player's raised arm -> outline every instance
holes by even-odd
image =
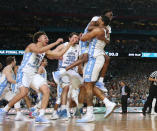
[[[29,48],[30,52],[41,53],[43,53],[49,50],[57,45],[62,42],[63,42],[63,39],[59,38],[57,41],[46,46],[42,47],[40,47],[35,44],[34,43],[30,44],[28,48]]]
[[[50,50],[46,52],[46,56],[50,59],[57,59],[63,55],[70,47],[72,44],[73,43],[69,43],[65,46],[64,47],[64,48],[57,50],[59,49],[51,50]]]

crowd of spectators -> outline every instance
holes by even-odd
[[[108,8],[108,7],[112,8],[117,12],[119,12],[116,14],[127,15],[132,15],[132,14],[140,16],[151,16],[155,15],[155,14],[151,12],[156,12],[156,8],[157,4],[156,0],[112,0],[108,1],[100,0],[99,1],[93,0],[85,0],[87,1],[81,0],[63,0],[65,1],[59,0],[39,0],[35,1],[27,0],[20,1],[16,0],[12,1],[10,0],[6,0],[8,1],[2,1],[0,2],[0,6],[1,10],[8,10],[15,11],[17,10],[30,12],[34,11],[33,12],[41,11],[39,12],[49,12],[68,13],[73,13],[82,14],[86,12],[87,14],[100,13],[104,8]],[[62,8],[63,6],[64,8],[64,9]]]

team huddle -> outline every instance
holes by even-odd
[[[111,10],[106,10],[102,16],[94,16],[85,29],[83,34],[80,35],[74,32],[69,35],[69,41],[62,44],[63,39],[59,38],[55,43],[48,44],[49,40],[47,36],[44,32],[38,32],[34,34],[33,38],[33,42],[26,47],[22,62],[20,66],[14,72],[13,68],[16,64],[15,57],[7,57],[7,66],[3,70],[0,76],[0,99],[3,98],[8,100],[9,102],[5,107],[0,109],[0,124],[6,119],[6,115],[13,106],[16,109],[17,113],[15,120],[26,120],[26,117],[21,113],[20,108],[20,100],[25,99],[27,106],[31,112],[31,116],[34,118],[36,123],[48,123],[51,121],[45,117],[45,110],[47,107],[50,95],[50,89],[49,85],[54,83],[47,81],[47,74],[45,68],[47,65],[47,60],[45,56],[49,59],[59,59],[58,67],[58,71],[52,72],[53,80],[57,86],[57,98],[52,115],[50,119],[54,120],[58,119],[67,120],[71,117],[70,110],[71,107],[77,107],[74,115],[78,117],[77,122],[90,122],[95,121],[93,110],[93,96],[95,96],[102,100],[106,107],[106,111],[104,115],[105,118],[110,115],[115,108],[116,104],[110,101],[106,96],[104,92],[107,92],[103,82],[104,77],[107,70],[108,62],[108,57],[105,53],[104,49],[106,44],[110,43],[110,38],[111,28],[109,25],[113,15]],[[27,96],[29,92],[29,88],[31,88],[37,92],[39,101],[34,107],[31,107]],[[83,110],[83,105],[85,102],[87,105],[87,109],[86,113],[82,116]],[[51,50],[53,47],[57,47],[55,49]],[[60,105],[60,111],[58,108]]]

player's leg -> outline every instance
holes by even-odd
[[[94,93],[93,91],[95,84],[95,83],[97,80],[100,72],[104,64],[105,60],[104,56],[98,56],[95,58],[90,58],[86,65],[85,64],[84,71],[84,75],[85,87],[87,107],[87,111],[85,117],[84,117],[81,119],[76,122],[90,122],[95,120],[95,118],[93,112],[93,97]]]
[[[54,110],[51,117],[52,120],[55,120],[59,118],[60,111],[57,111],[59,106],[61,103],[61,96],[63,88],[60,87],[60,85],[57,85],[57,98],[56,103],[54,107]]]
[[[67,113],[69,104],[67,104],[68,97],[69,85],[65,85],[67,86],[63,86],[63,90],[61,96],[61,114],[60,115],[61,119],[66,120],[68,120],[68,111]]]
[[[93,89],[94,93],[94,95],[95,95],[101,100],[102,100],[106,107],[106,112],[104,116],[105,118],[110,115],[115,108],[116,106],[116,104],[110,101],[99,88],[95,86]]]
[[[105,54],[104,57],[105,55],[105,62],[102,69],[100,73],[100,78],[104,78],[106,74],[110,61],[110,57],[109,56]],[[103,82],[103,81],[102,80],[102,82]]]
[[[102,69],[100,73],[100,77],[98,81],[97,80],[96,85],[102,88],[105,88],[103,89],[107,91],[107,89],[105,87],[104,82],[104,78],[106,74],[109,64],[110,60],[110,57],[109,56],[105,54],[104,57],[105,55],[105,62]]]
[[[37,90],[42,93],[41,107],[39,111],[39,115],[37,116],[36,117],[35,122],[38,123],[49,123],[50,121],[44,117],[46,108],[47,108],[48,103],[50,94],[50,90],[49,88],[46,80],[38,74],[37,74],[33,77],[32,81],[32,85],[30,86],[33,86]]]

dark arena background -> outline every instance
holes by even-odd
[[[104,118],[104,114],[106,109],[104,103],[95,97],[93,99],[96,121],[89,123],[76,123],[74,117],[68,121],[56,120],[51,120],[51,124],[35,124],[33,120],[29,121],[14,121],[15,114],[15,110],[12,108],[7,116],[11,119],[7,119],[4,124],[0,124],[0,131],[157,131],[157,112],[147,111],[146,116],[143,117],[142,110],[149,94],[149,90],[151,83],[148,79],[151,73],[157,70],[157,0],[33,0],[0,0],[0,62],[5,68],[6,64],[5,60],[9,56],[16,56],[17,65],[20,65],[23,56],[24,50],[28,44],[32,43],[32,37],[35,32],[40,31],[45,31],[49,38],[49,43],[55,42],[59,38],[63,38],[64,42],[68,41],[68,35],[72,32],[82,33],[87,25],[94,16],[100,16],[106,8],[112,9],[113,13],[113,18],[110,24],[112,30],[110,43],[105,47],[105,51],[110,58],[110,63],[104,80],[105,86],[108,91],[108,98],[117,104],[117,106],[113,113],[108,118]],[[122,114],[121,104],[120,81],[125,81],[130,88],[131,89],[130,98],[128,98],[128,113]],[[51,94],[46,112],[47,119],[49,118],[54,107],[57,95],[57,91],[56,87],[50,87]],[[48,65],[46,68],[48,75],[48,80],[52,81],[52,72],[57,70],[58,60],[48,60]],[[30,90],[29,96],[33,106],[37,101],[37,96],[34,90]],[[21,111],[28,117],[28,112],[25,101],[21,100]],[[0,101],[0,108],[3,108],[8,102],[2,99]],[[152,104],[152,108],[156,107]],[[86,109],[84,106],[84,112]]]

